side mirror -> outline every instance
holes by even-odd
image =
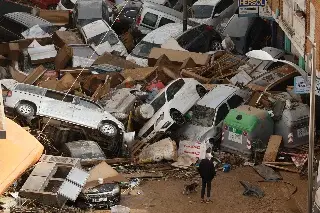
[[[215,15],[214,13],[214,17],[219,17],[220,15],[220,13],[216,13]]]
[[[72,102],[72,103],[77,105],[78,104],[80,103],[80,98],[78,97],[74,97],[73,101]]]

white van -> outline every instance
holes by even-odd
[[[190,20],[203,24],[205,24],[210,25],[215,27],[219,25],[224,19],[228,19],[230,18],[234,15],[238,8],[238,1],[236,0],[198,0],[198,1],[194,3],[191,9],[192,9],[192,18],[190,18]]]
[[[136,24],[136,25],[138,29],[141,33],[145,35],[152,31],[153,30],[170,23],[182,23],[183,18],[183,14],[180,12],[162,5],[157,4],[149,2],[145,2],[142,7],[140,11],[140,14],[137,19]]]
[[[171,38],[175,38],[179,36],[183,33],[183,25],[180,23],[172,23],[163,26],[157,29],[152,31],[145,36],[136,46],[133,50],[126,58],[126,60],[134,61],[137,64],[141,66],[146,67],[148,66],[148,60],[149,52],[150,54],[152,48],[157,47],[161,48],[161,45],[168,41]],[[192,28],[188,25],[188,29]]]

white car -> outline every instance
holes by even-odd
[[[98,20],[81,27],[79,27],[82,35],[86,43],[93,46],[98,54],[98,55],[102,55],[103,53],[107,52],[111,53],[112,51],[116,51],[120,53],[121,56],[126,56],[128,55],[127,51],[125,47],[118,37],[118,36],[109,25],[105,20]]]
[[[236,11],[238,7],[238,0],[197,0],[192,6],[192,18],[189,19],[198,23],[210,25],[214,27],[220,27],[219,25],[223,20],[228,19],[232,17]]]
[[[149,33],[137,44],[133,50],[126,58],[126,60],[134,61],[137,64],[141,66],[146,67],[148,66],[148,60],[149,52],[150,54],[152,48],[157,47],[161,48],[161,45],[168,41],[171,38],[175,38],[182,34],[183,32],[183,25],[180,23],[171,23],[163,26],[154,30]],[[188,29],[192,28],[188,25]]]
[[[151,104],[154,109],[155,114],[153,116],[141,129],[138,135],[143,141],[147,141],[154,140],[163,133],[165,133],[167,129],[175,123],[179,125],[183,124],[185,120],[184,115],[199,99],[205,95],[207,91],[203,85],[194,79],[190,78],[179,78],[172,82],[168,85],[161,91],[157,95],[150,104]]]
[[[230,110],[235,108],[241,105],[245,102],[250,98],[251,92],[247,90],[243,90],[235,86],[231,85],[223,84],[219,84],[210,91],[194,105],[188,113],[191,117],[191,121],[185,124],[178,130],[177,134],[184,137],[191,141],[204,143],[209,142],[213,144],[219,144],[219,139],[221,138],[222,128],[223,121]]]
[[[73,10],[74,7],[77,1],[78,0],[60,0],[60,1],[57,6],[56,10]]]
[[[4,103],[5,106],[16,110],[22,116],[31,118],[35,116],[39,116],[50,117],[54,119],[77,125],[99,130],[103,134],[108,137],[112,137],[113,138],[123,134],[125,129],[123,124],[111,114],[103,110],[101,106],[89,100],[77,96],[69,95],[56,91],[27,84],[19,83],[12,87],[5,98]]]

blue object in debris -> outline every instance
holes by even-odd
[[[231,165],[229,164],[224,164],[223,167],[223,172],[229,172],[231,169]]]

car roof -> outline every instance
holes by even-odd
[[[4,15],[3,16],[12,20],[18,23],[20,23],[29,28],[34,27],[32,26],[38,25],[42,26],[44,25],[48,26],[49,24],[51,27],[52,23],[48,22],[48,21],[36,16],[32,15],[28,13],[20,12],[14,12],[12,13],[8,13]]]
[[[239,17],[238,14],[234,14],[229,20],[226,26],[223,31],[223,36],[229,35],[231,37],[241,37],[245,36],[250,27],[254,21],[255,21],[256,17]]]
[[[145,2],[143,5],[143,7],[149,8],[160,12],[165,13],[172,16],[182,20],[183,18],[183,14],[180,12],[168,7],[161,5],[149,2]]]
[[[104,20],[97,20],[82,27],[82,29],[87,39],[91,38],[102,33],[108,32],[111,28]]]
[[[85,19],[98,18],[102,17],[102,5],[106,3],[102,0],[79,0],[77,1],[78,19]]]
[[[182,34],[183,32],[183,24],[179,23],[169,23],[171,24],[167,24],[156,29],[147,34],[147,35],[141,40],[144,41],[157,44],[162,44],[164,43],[171,38],[175,38]],[[188,26],[188,27],[192,28],[189,26]]]
[[[197,102],[197,105],[205,106],[211,108],[215,109],[228,97],[238,90],[239,90],[239,88],[235,86],[226,84],[219,84],[210,91],[201,99]]]
[[[204,5],[215,6],[222,0],[200,0],[196,1],[193,5]]]
[[[262,50],[269,53],[272,57],[278,57],[279,55],[283,55],[285,52],[283,50],[272,47],[265,47],[260,50]]]

